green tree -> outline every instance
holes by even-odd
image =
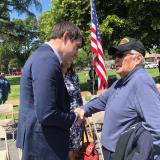
[[[29,16],[35,17],[35,15],[28,9],[32,6],[35,6],[36,9],[40,11],[42,10],[42,7],[39,1],[40,0],[1,0],[0,3],[0,34],[1,37],[4,38],[3,36],[6,35],[13,37],[15,37],[15,35],[11,33],[13,29],[16,29],[15,26],[14,22],[10,19],[10,13],[14,10],[18,12],[20,14],[25,13]]]
[[[39,43],[38,38],[37,26],[37,22],[34,14],[30,11],[30,7],[34,5],[36,9],[40,11],[42,7],[39,1],[40,0],[1,0],[0,3],[0,40],[1,38],[3,42],[4,43],[0,45],[0,70],[2,70],[6,71],[8,68],[9,61],[13,58],[17,58],[19,65],[22,66],[30,54],[34,47],[35,49]],[[23,21],[23,20],[14,19],[10,19],[10,14],[13,10],[17,11],[20,14],[24,13],[28,15],[28,18]]]
[[[16,58],[14,58],[10,60],[8,66],[9,69],[14,69],[12,68],[19,69],[22,67],[19,65],[18,59]]]
[[[21,68],[24,64],[27,58],[28,58],[32,51],[36,49],[39,45],[40,44],[39,39],[39,33],[37,30],[37,22],[36,18],[32,17],[29,17],[23,20],[17,19],[16,19],[13,21],[16,29],[11,32],[16,36],[14,37],[10,37],[6,36],[4,41],[2,45],[0,46],[1,50],[0,49],[1,61],[1,66],[3,63],[3,67],[5,64],[5,70],[8,70],[8,64],[11,59],[17,59],[17,63],[19,64],[19,68]],[[8,54],[8,58],[6,63],[6,58],[5,58]],[[18,33],[17,31],[18,29]]]
[[[62,21],[71,21],[78,26],[84,31],[84,37],[85,35],[85,31],[88,31],[90,28],[90,12],[88,12],[90,8],[90,4],[89,1],[75,0],[52,0],[51,5],[52,3],[52,7],[51,10],[45,13],[43,13],[39,20],[39,27],[40,31],[44,32],[47,36],[50,34],[51,30],[55,23]],[[47,27],[42,27],[45,25]]]
[[[14,57],[10,54],[9,49],[6,44],[2,44],[4,45],[0,45],[0,71],[3,72],[7,72],[8,70],[8,64],[11,58],[12,58]]]
[[[107,41],[109,45],[115,44],[119,38],[121,38],[125,36],[129,36],[137,38],[141,40],[142,40],[148,51],[153,48],[153,46],[157,48],[157,50],[160,46],[160,39],[158,38],[160,35],[160,20],[158,15],[160,15],[160,1],[158,0],[130,0],[114,1],[104,0],[103,2],[97,1],[97,12],[99,18],[100,16],[101,25],[102,23],[103,33],[103,37],[107,37]],[[105,24],[107,26],[106,28],[106,32],[105,34],[104,28]]]
[[[129,36],[138,38],[138,39],[142,40],[148,50],[148,51],[154,47],[159,48],[160,42],[159,35],[160,37],[160,20],[158,15],[160,15],[160,0],[123,0],[119,1],[111,0],[102,0],[104,1],[97,0],[96,3],[97,15],[99,20],[100,26],[100,30],[103,42],[103,47],[106,49],[111,45],[116,43],[121,38],[125,36]],[[70,20],[81,28],[84,32],[84,38],[86,43],[85,47],[86,46],[90,45],[90,34],[88,34],[90,31],[90,21],[91,23],[90,14],[90,1],[76,0],[52,0],[52,9],[41,17],[39,22],[40,26],[39,27],[41,31],[43,31],[45,39],[51,31],[52,26],[56,23],[63,20]],[[46,24],[46,27],[40,24]],[[90,47],[86,47],[87,49]],[[89,52],[89,50],[86,51]]]
[[[19,64],[22,66],[33,50],[35,50],[38,46],[40,42],[39,41],[39,32],[37,30],[37,22],[36,18],[32,17],[29,17],[24,20],[22,20],[18,19],[14,20],[15,26],[16,28],[13,33],[16,35],[16,38],[14,38],[14,41],[11,37],[9,40],[10,42],[9,47],[10,45],[10,50],[12,54],[13,55],[19,60]],[[15,31],[18,30],[18,32]]]
[[[90,65],[91,58],[91,54],[87,54],[87,52],[82,49],[80,49],[76,58],[75,61],[76,66],[82,66],[80,67],[88,66],[89,63]]]

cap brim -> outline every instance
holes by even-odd
[[[108,51],[109,55],[113,55],[117,53],[116,52],[122,53],[130,50],[130,47],[126,46],[128,45],[123,46],[125,45],[120,45],[118,46],[114,46],[110,47]]]

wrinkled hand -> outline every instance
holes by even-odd
[[[73,111],[78,115],[78,119],[77,119],[76,123],[80,125],[82,122],[84,118],[84,110],[78,107],[79,108],[77,108]]]
[[[84,119],[84,110],[78,107],[73,111],[76,113],[77,113],[80,119]]]

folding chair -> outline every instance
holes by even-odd
[[[92,114],[92,120],[93,124],[95,124],[96,129],[98,132],[99,133],[102,129],[104,117],[105,112],[104,111],[100,111],[102,112],[99,112]],[[100,138],[100,133],[99,136]]]
[[[97,96],[98,96],[105,92],[107,89],[101,89],[103,90],[98,90],[97,92]]]
[[[8,146],[6,133],[5,129],[1,126],[0,127],[0,138],[2,139],[3,137],[5,144],[5,149],[4,150],[0,150],[0,160],[10,160]]]
[[[101,142],[100,144],[101,132],[103,123],[104,115],[104,111],[100,111],[102,112],[99,112],[92,114],[92,117],[89,117],[88,120],[89,122],[92,126],[94,133],[94,134],[96,137],[99,150],[99,151],[101,155],[101,159],[104,160],[102,149]]]
[[[4,103],[7,104],[13,104],[13,106],[16,106],[20,104],[19,99],[15,99],[13,100],[8,100]]]
[[[11,104],[4,104],[0,105],[0,118],[1,116],[0,122],[0,126],[4,127],[7,133],[10,132],[12,133],[13,140],[15,140],[14,136],[15,132],[15,124],[14,120],[13,105]]]
[[[88,102],[91,98],[92,96],[91,92],[87,91],[81,91],[81,94],[83,101],[84,104]]]

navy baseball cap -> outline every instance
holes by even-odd
[[[126,51],[134,50],[140,53],[145,57],[145,48],[141,41],[134,38],[126,37],[122,39],[121,39],[119,44],[117,46],[113,46],[109,48],[108,52],[110,56],[111,55],[114,56],[116,54],[125,54]]]

